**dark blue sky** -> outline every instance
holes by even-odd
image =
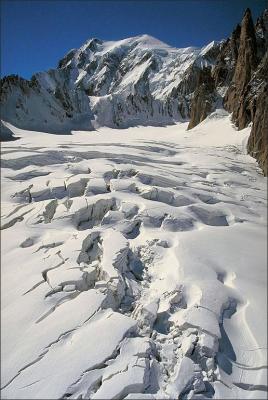
[[[95,37],[106,40],[116,40],[145,33],[153,36],[175,47],[201,46],[213,40],[218,40],[228,37],[236,24],[240,22],[246,7],[251,7],[254,19],[262,12],[267,4],[267,0],[172,0],[136,1],[124,0],[119,1],[109,0],[103,1],[71,0],[1,0],[1,75],[18,74],[29,79],[33,73],[55,67],[59,59],[72,48],[76,48],[82,45],[88,38]]]

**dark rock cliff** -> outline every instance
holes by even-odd
[[[235,66],[234,75],[230,86],[229,87],[224,100],[224,105],[227,110],[232,113],[232,120],[235,122],[239,130],[245,128],[252,119],[252,115],[248,111],[245,106],[245,100],[249,90],[248,85],[252,75],[256,68],[258,63],[257,54],[257,45],[254,25],[252,19],[250,10],[247,8],[241,26],[238,54]]]
[[[5,141],[9,141],[16,140],[16,138],[14,138],[13,132],[6,126],[4,125],[2,121],[1,120],[0,127],[0,142]]]
[[[192,128],[204,119],[214,108],[215,96],[215,92],[219,92],[221,88],[225,89],[225,94],[222,98],[222,104],[224,108],[232,114],[232,120],[239,130],[243,129],[251,123],[253,123],[247,147],[249,154],[256,158],[265,175],[267,176],[268,130],[267,110],[268,106],[267,99],[268,55],[268,9],[261,15],[254,26],[250,10],[246,9],[241,25],[236,27],[230,38],[223,43],[211,73],[213,84],[210,82],[210,89],[214,84],[214,94],[201,81],[195,90],[191,105],[191,117],[188,129]]]
[[[198,124],[204,120],[213,110],[213,104],[215,100],[215,85],[214,80],[211,75],[211,68],[207,67],[202,69],[200,74],[198,82],[197,87],[194,93],[191,110],[190,122],[187,129],[190,129]]]
[[[247,99],[248,108],[251,109],[251,113],[253,116],[253,124],[247,146],[249,154],[256,158],[265,175],[268,176],[268,100],[268,85],[267,81],[268,73],[268,51],[267,51],[260,65],[249,84],[251,89],[250,94]]]

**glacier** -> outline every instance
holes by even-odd
[[[187,131],[187,122],[179,122],[170,126],[137,126],[124,129],[101,127],[91,131],[75,130],[71,134],[54,134],[18,128],[9,123],[4,124],[15,140],[2,143],[1,227],[2,245],[2,288],[1,292],[2,326],[1,344],[2,354],[1,382],[3,399],[36,399],[228,399],[266,398],[267,380],[266,226],[267,200],[266,182],[255,160],[245,153],[250,127],[238,132],[231,123],[230,116],[222,110],[217,110],[191,131]],[[97,44],[99,58],[111,51],[125,51],[129,41]],[[85,48],[66,58],[63,63],[77,63],[80,54],[91,53],[89,42]],[[54,80],[62,73],[56,71],[38,76],[52,89]],[[124,87],[134,84],[134,76],[126,76],[117,86],[122,96]],[[77,69],[72,81],[86,84],[87,78]],[[158,43],[145,36],[144,43],[151,46],[156,55]],[[188,56],[196,49],[180,53],[188,66]],[[152,83],[155,98],[164,93]],[[95,98],[96,110],[102,96]],[[169,54],[174,50],[167,48],[167,67]]]

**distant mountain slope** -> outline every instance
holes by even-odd
[[[5,77],[1,83],[2,118],[22,128],[45,131],[65,132],[72,129],[92,129],[99,126],[122,127],[139,124],[154,124],[159,125],[189,118],[189,107],[191,95],[196,85],[200,69],[204,66],[212,66],[220,49],[220,44],[213,42],[202,49],[194,48],[176,49],[148,35],[143,35],[114,42],[91,39],[78,49],[72,50],[59,62],[58,68],[35,74],[30,81],[14,76]]]
[[[58,63],[58,67],[45,72],[36,73],[29,81],[14,75],[5,77],[1,81],[1,118],[20,128],[53,133],[69,133],[73,130],[90,130],[103,126],[115,128],[124,128],[137,125],[161,125],[172,124],[178,121],[190,121],[188,129],[193,128],[217,108],[223,107],[232,114],[232,118],[239,130],[254,122],[248,145],[248,152],[257,159],[265,175],[267,175],[268,133],[267,107],[266,103],[268,88],[267,80],[268,72],[268,10],[264,11],[254,26],[249,8],[247,9],[241,25],[237,25],[230,38],[221,42],[213,42],[202,48],[192,48],[176,49],[148,35],[143,35],[117,41],[103,41],[95,38],[89,40],[78,49],[73,49]]]

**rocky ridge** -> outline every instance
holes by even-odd
[[[267,109],[268,44],[268,9],[261,15],[254,26],[250,10],[246,9],[241,25],[237,26],[228,40],[222,45],[211,74],[212,82],[203,82],[196,87],[191,105],[191,117],[188,129],[192,128],[207,117],[215,108],[215,96],[218,94],[217,102],[220,99],[224,108],[232,114],[232,120],[239,129],[243,129],[252,122],[253,124],[247,147],[250,154],[256,158],[265,175],[267,176],[268,132]]]
[[[223,107],[232,114],[232,120],[240,130],[252,122],[253,126],[248,143],[248,150],[257,160],[265,175],[267,175],[267,135],[266,109],[267,75],[268,11],[264,11],[254,26],[249,8],[247,9],[241,24],[236,27],[228,40],[217,43],[213,42],[200,49],[192,47],[181,49],[173,48],[148,35],[143,35],[114,42],[91,39],[78,49],[72,49],[58,64],[57,68],[35,74],[30,81],[15,75],[4,77],[1,81],[1,119],[20,128],[53,133],[69,133],[73,130],[92,130],[102,126],[121,128],[138,125],[163,125],[189,120],[189,130],[198,124],[217,108]],[[264,115],[264,119],[260,121],[258,115]]]
[[[215,84],[211,74],[211,68],[209,67],[207,68],[203,68],[200,73],[198,83],[192,100],[192,104],[190,117],[190,121],[187,129],[191,129],[202,121],[214,110],[213,107],[216,98],[215,89]]]

